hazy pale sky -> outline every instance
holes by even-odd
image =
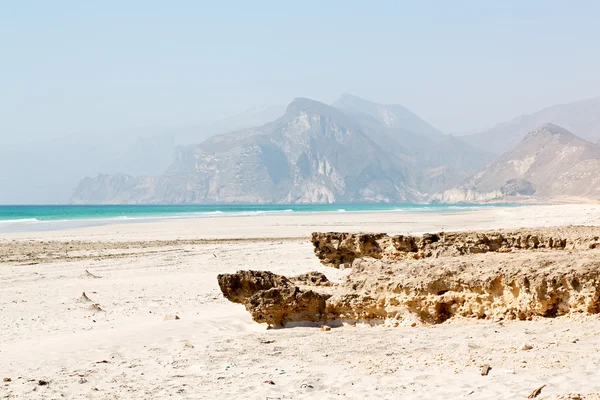
[[[600,1],[585,1],[399,1],[149,1],[18,1],[0,2],[0,139],[62,136],[75,133],[109,133],[145,126],[179,126],[208,122],[255,107],[288,103],[293,97],[304,96],[329,103],[344,91],[378,102],[403,104],[444,132],[476,132],[521,114],[547,106],[600,95],[600,54],[598,50]]]

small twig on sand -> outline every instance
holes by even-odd
[[[527,397],[530,399],[536,398],[537,396],[541,394],[542,389],[547,385],[545,383],[544,385],[532,391],[530,395]]]
[[[84,277],[95,279],[97,279],[101,277],[91,273],[86,269],[84,273]]]
[[[82,294],[77,300],[78,303],[83,303],[92,302],[92,300],[87,296],[85,292],[82,293]]]

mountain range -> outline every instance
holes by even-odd
[[[537,123],[545,118],[558,118],[585,132],[585,138],[598,141],[600,120],[595,118],[598,99],[552,107],[514,120],[477,135],[458,137],[444,134],[402,105],[377,104],[346,93],[330,105],[304,98],[296,98],[279,117],[262,125],[214,135],[199,143],[175,147],[170,165],[162,173],[136,176],[123,173],[105,174],[84,178],[74,191],[70,201],[75,204],[236,203],[327,203],[374,202],[402,203],[411,202],[475,202],[567,197],[599,198],[600,153],[598,145],[575,135],[555,124]]]
[[[595,142],[600,141],[600,97],[570,103],[551,106],[531,114],[522,115],[509,121],[497,125],[491,129],[483,132],[462,137],[462,139],[475,146],[498,155],[510,150],[520,142],[527,134],[543,124],[548,123],[556,124],[585,139]]]
[[[538,199],[589,199],[600,200],[600,146],[579,137],[559,126],[547,123],[528,133],[514,149],[507,152],[481,170],[462,185],[432,196],[434,200],[449,203],[486,201],[504,199],[521,199],[534,197]]]

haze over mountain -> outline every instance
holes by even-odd
[[[515,148],[484,168],[462,185],[434,196],[434,200],[451,203],[488,201],[502,199],[521,199],[535,196],[538,199],[565,199],[572,198],[600,200],[600,146],[578,137],[562,127],[547,123],[528,133]]]
[[[444,135],[404,107],[372,103],[354,96],[344,95],[331,106],[301,97],[290,103],[284,115],[274,121],[259,127],[214,136],[199,144],[178,148],[172,164],[163,175],[156,177],[133,177],[125,174],[107,175],[84,179],[77,188],[71,200],[76,203],[255,203],[406,202],[421,201],[430,193],[453,186],[491,159],[491,155],[450,136]]]
[[[402,162],[369,139],[346,115],[334,108],[308,99],[296,99],[288,107],[284,115],[272,122],[257,128],[213,137],[200,144],[179,148],[172,164],[163,176],[156,178],[131,178],[119,176],[83,180],[73,197],[73,202],[180,203],[214,202],[273,203],[356,201],[388,201],[399,199],[407,201],[415,200],[406,187],[406,168]]]
[[[279,116],[286,107],[274,106],[258,109],[248,110],[237,115],[208,124],[189,125],[184,127],[138,128],[119,134],[73,134],[58,138],[21,140],[17,137],[10,143],[4,143],[0,148],[0,204],[65,203],[83,176],[104,173],[122,173],[132,175],[158,175],[163,173],[171,163],[176,146],[198,143],[215,134],[248,127],[261,125]]]
[[[597,144],[585,140],[554,124],[546,124],[532,131],[545,134],[523,134],[526,140],[510,145],[521,137],[522,130],[544,118],[564,120],[586,132],[584,136],[595,141],[600,140],[600,98],[551,107],[498,126],[482,134],[460,137],[446,135],[403,106],[376,103],[345,93],[330,105],[303,98],[293,100],[282,115],[279,107],[250,111],[234,118],[207,125],[174,129],[151,136],[88,137],[84,141],[72,136],[61,140],[40,141],[21,146],[6,146],[0,149],[0,165],[5,172],[0,203],[18,203],[43,191],[48,202],[63,202],[70,191],[72,203],[278,203],[387,202],[474,202],[527,197],[544,198],[596,196],[597,180],[586,176],[586,170],[595,171]],[[481,148],[497,149],[504,147],[514,148],[490,164],[497,156]],[[26,158],[31,159],[26,168],[11,171],[10,167]],[[571,180],[561,182],[566,175]]]
[[[413,171],[414,184],[423,196],[454,185],[473,173],[494,158],[492,154],[469,144],[459,138],[449,135],[445,135],[418,116],[401,105],[389,105],[376,103],[348,94],[344,94],[332,104],[351,117],[377,144],[393,153],[410,165]]]
[[[530,114],[520,116],[510,121],[499,124],[489,130],[476,134],[461,136],[462,139],[477,147],[499,155],[511,149],[524,138],[526,134],[544,123],[553,123],[562,127],[585,139],[595,142],[600,141],[600,96],[590,99],[552,106]]]
[[[300,97],[315,99],[338,108],[374,142],[401,160],[409,172],[410,188],[424,198],[466,178],[491,156],[464,145],[464,141],[498,156],[518,143],[527,132],[546,122],[555,123],[595,143],[600,137],[591,128],[598,111],[575,108],[555,119],[546,114],[516,129],[515,139],[504,126],[497,135],[448,138],[447,133],[480,133],[502,122],[552,104],[600,96],[600,54],[597,50],[599,2],[520,1],[484,2],[346,2],[340,4],[307,0],[300,7],[290,2],[264,3],[188,2],[174,8],[162,2],[121,2],[78,2],[77,8],[68,2],[38,2],[34,13],[26,1],[9,2],[1,9],[0,40],[3,51],[3,81],[0,102],[0,203],[66,203],[82,177],[119,173],[134,176],[162,176],[169,169],[176,146],[196,144],[216,134],[259,127],[282,116],[291,98]],[[282,103],[281,109],[267,117],[244,122],[241,115],[228,127],[210,123],[250,107],[259,107]]]
[[[378,104],[347,93],[340,96],[331,106],[338,108],[351,115],[359,115],[371,117],[387,128],[395,128],[408,133],[416,133],[434,140],[442,137],[443,133],[438,130],[412,112],[401,105],[387,104]]]

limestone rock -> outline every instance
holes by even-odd
[[[391,238],[385,234],[374,234],[364,233],[358,234],[331,232],[327,233],[320,233],[316,232],[312,234],[312,241],[316,255],[324,265],[332,265],[338,267],[346,263],[351,263],[355,258],[368,256],[380,259],[383,255],[385,247],[391,245]]]
[[[316,279],[287,278],[270,272],[250,271],[218,275],[219,285],[227,298],[245,305],[255,321],[280,326],[298,322],[326,323],[330,321],[384,323],[389,326],[409,325],[417,322],[436,324],[457,317],[497,320],[508,319],[526,320],[538,317],[553,317],[572,314],[600,314],[600,251],[590,244],[598,242],[597,227],[569,227],[563,228],[489,232],[470,232],[424,235],[420,237],[361,234],[314,234],[313,239],[323,243],[315,244],[317,255],[333,265],[353,259],[351,271],[340,284],[321,285],[323,277],[313,275]],[[379,257],[366,257],[361,252]]]
[[[254,320],[260,323],[264,322],[270,325],[279,327],[291,322],[311,322],[323,320],[326,307],[326,300],[330,295],[317,293],[311,290],[303,291],[296,287],[284,287],[282,288],[273,288],[258,292],[249,298],[246,307],[251,313]]]
[[[353,290],[352,294],[333,295],[327,306],[346,318],[383,319],[393,318],[396,314],[409,313],[417,316],[422,322],[439,323],[456,316],[491,319],[530,319],[534,317],[552,317],[574,313],[599,313],[600,301],[596,293],[600,292],[600,257],[592,251],[568,252],[540,252],[479,254],[468,257],[445,257],[440,259],[393,262],[362,258],[354,262],[352,272],[344,283],[344,287]]]
[[[219,286],[225,297],[232,302],[245,304],[248,298],[258,292],[277,287],[287,287],[291,285],[290,281],[286,277],[267,271],[240,271],[235,274],[219,274],[217,278]]]
[[[323,318],[322,315],[325,311],[325,301],[330,295],[317,293],[311,290],[302,290],[285,277],[266,271],[240,271],[234,274],[220,274],[217,278],[221,289],[226,298],[233,302],[244,304],[254,320],[260,323],[265,323],[275,326],[282,326],[289,322],[317,321]],[[320,284],[323,280],[327,281],[327,277],[316,274],[307,274],[300,279],[303,283],[312,283],[311,277],[315,278],[316,284]]]
[[[289,278],[291,279],[289,280],[299,285],[314,285],[318,286],[321,285],[326,286],[332,284],[323,273],[313,271],[308,273]]]
[[[587,248],[592,249],[600,246],[600,230],[594,227],[573,227],[569,229],[562,228],[524,229],[513,231],[504,230],[490,231],[443,232],[418,236],[390,235],[379,233],[362,233],[314,232],[311,239],[315,254],[320,260],[322,264],[338,268],[361,257],[369,257],[386,260],[418,259],[431,257],[456,256],[493,252],[509,252],[515,250],[553,249],[557,250]]]

